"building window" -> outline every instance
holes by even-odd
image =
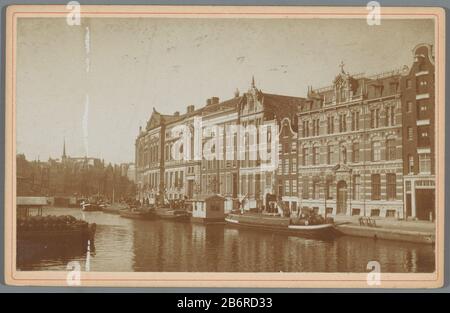
[[[314,179],[312,186],[312,198],[314,199],[318,199],[319,197],[319,183],[318,179]]]
[[[360,214],[361,209],[357,208],[352,208],[352,216],[359,216]]]
[[[304,199],[308,199],[309,197],[309,183],[308,176],[303,176],[302,183],[302,198]]]
[[[388,173],[390,174],[386,174],[387,188],[387,200],[395,200],[396,198],[396,174]]]
[[[303,121],[303,137],[309,137],[309,121]]]
[[[297,152],[297,145],[295,141],[294,140],[291,144],[291,152],[293,153]]]
[[[426,153],[422,154],[419,154],[419,172],[422,173],[431,173],[431,158],[430,154]]]
[[[378,128],[379,126],[379,116],[380,110],[378,109],[375,109],[371,110],[371,128]]]
[[[411,113],[412,112],[413,104],[411,101],[408,101],[407,104],[407,113]]]
[[[284,161],[284,165],[283,174],[285,175],[289,174],[289,159],[285,159]]]
[[[408,173],[413,173],[414,171],[414,156],[410,155],[408,157]]]
[[[346,114],[340,114],[339,117],[339,131],[342,132],[346,132]]]
[[[290,194],[290,182],[289,180],[285,180],[285,195],[289,196]]]
[[[386,108],[386,119],[385,126],[394,126],[395,124],[395,111],[393,106],[391,106]]]
[[[333,156],[333,152],[334,154],[333,147],[332,145],[328,145],[327,148],[327,164],[332,164],[333,161],[334,163]]]
[[[407,136],[409,141],[413,141],[413,129],[412,127],[408,127],[407,130]]]
[[[386,210],[386,217],[394,218],[396,213],[396,210],[389,209],[391,210]]]
[[[302,165],[304,166],[308,165],[307,164],[308,148],[303,148],[302,159]]]
[[[396,148],[395,143],[393,139],[388,139],[386,145],[387,145],[386,150],[386,160],[395,160],[396,158]]]
[[[372,217],[376,217],[380,216],[380,209],[371,209],[370,216]]]
[[[297,171],[297,160],[294,156],[294,158],[292,158],[291,163],[292,167],[291,169],[291,173],[294,173],[294,175]]]
[[[371,199],[374,200],[380,200],[381,194],[381,190],[380,186],[381,182],[380,174],[372,174],[371,176],[372,188],[372,192]]]
[[[359,113],[357,110],[356,112],[352,112],[352,121],[351,128],[352,126],[352,131],[356,131],[359,130]]]
[[[319,155],[320,157],[319,151],[319,147],[313,147],[313,165],[319,165],[320,161],[319,163]]]
[[[372,143],[372,161],[380,161],[381,159],[381,145],[379,141],[376,141]]]
[[[327,119],[327,134],[333,134],[334,132],[334,117],[332,116],[328,116]]]
[[[353,200],[360,200],[360,192],[361,182],[360,175],[353,175]]]
[[[292,180],[292,196],[296,196],[297,194],[297,182],[296,180]]]
[[[319,136],[320,119],[319,121],[319,119],[315,119],[313,120],[313,124],[312,135],[315,136]]]
[[[359,143],[353,143],[353,157],[352,161],[355,163],[359,162],[360,156]]]

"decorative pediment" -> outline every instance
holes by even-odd
[[[151,116],[147,123],[146,128],[148,130],[149,130],[158,126],[160,126],[161,122],[161,114],[154,109],[156,108],[153,108],[153,111]]]

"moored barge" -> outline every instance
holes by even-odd
[[[263,214],[235,214],[231,213],[225,218],[225,222],[230,226],[237,227],[281,233],[293,236],[298,236],[307,238],[326,239],[332,239],[339,236],[339,232],[335,227],[333,222],[313,225],[307,223],[299,223],[288,217],[283,217],[275,215]]]
[[[131,208],[129,209],[123,209],[119,211],[120,216],[126,218],[134,219],[149,220],[156,219],[157,215],[155,214],[154,210],[139,210],[135,208]]]
[[[191,216],[188,211],[161,207],[157,209],[156,208],[155,212],[158,217],[162,219],[176,221],[180,221],[184,222],[185,221],[189,221]]]

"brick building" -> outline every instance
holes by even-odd
[[[403,165],[405,195],[404,197],[406,216],[423,220],[434,219],[435,211],[435,92],[434,76],[435,69],[432,46],[424,44],[419,44],[413,50],[414,61],[410,70],[402,79],[402,101],[404,105],[402,109],[403,117],[403,157],[405,161]]]
[[[196,110],[191,105],[184,114],[163,115],[154,111],[145,130],[141,130],[136,142],[136,175],[139,188],[139,197],[165,196],[170,199],[192,198],[214,194],[221,194],[230,202],[239,200],[246,210],[264,207],[266,195],[275,194],[285,208],[296,211],[300,208],[311,208],[322,214],[430,219],[434,213],[434,64],[431,46],[422,44],[413,49],[414,60],[411,66],[370,76],[345,72],[343,63],[330,86],[316,89],[309,87],[305,98],[264,93],[257,88],[253,78],[248,91],[221,102],[216,96],[207,100],[206,106]],[[194,117],[201,117],[204,126],[215,126],[223,130],[229,125],[239,125],[248,130],[251,125],[257,127],[274,121],[279,128],[278,168],[271,171],[261,171],[261,160],[248,157],[260,141],[249,142],[247,131],[235,134],[244,144],[244,159],[237,159],[238,149],[233,138],[234,159],[214,160],[172,160],[170,155],[171,147],[179,138],[171,137],[171,128],[182,123],[193,129]],[[210,138],[204,136],[203,145]]]

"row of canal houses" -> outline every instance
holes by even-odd
[[[154,109],[145,129],[140,128],[136,143],[136,179],[140,199],[147,198],[152,202],[159,200],[199,199],[217,193],[225,198],[225,212],[242,206],[246,210],[264,209],[270,197],[275,197],[284,208],[294,212],[306,208],[313,209],[321,214],[336,215],[370,216],[400,218],[434,219],[435,177],[435,125],[434,58],[431,44],[420,44],[414,47],[412,66],[371,76],[353,75],[345,71],[343,63],[331,86],[317,89],[308,86],[306,97],[295,97],[266,93],[258,89],[253,78],[248,91],[241,94],[237,90],[231,99],[223,101],[216,97],[209,98],[203,107],[188,106],[185,113],[162,114]],[[236,152],[232,160],[194,160],[194,148],[189,149],[192,156],[189,160],[174,160],[171,151],[172,147],[180,138],[173,135],[172,129],[182,124],[194,130],[196,118],[201,117],[203,126],[215,125],[225,130],[228,125],[257,126],[269,123],[277,123],[279,135],[277,168],[270,171],[260,169],[260,160],[250,160],[248,156],[252,145],[245,143],[245,159],[239,159]],[[209,139],[203,136],[203,142]]]

